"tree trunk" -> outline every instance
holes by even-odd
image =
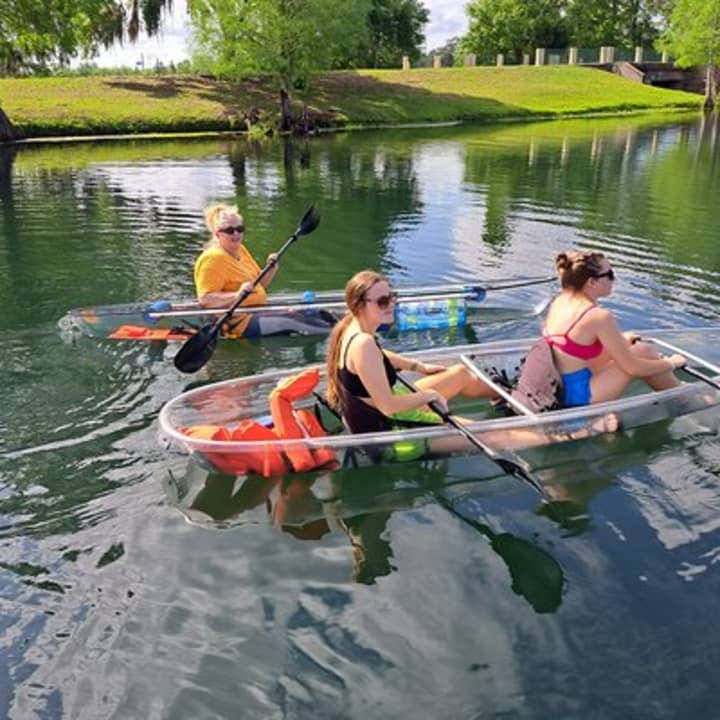
[[[293,116],[289,93],[283,88],[280,92],[280,105],[281,109],[280,126],[280,132],[289,131],[293,125]]]
[[[704,111],[709,112],[713,110],[714,106],[714,80],[713,65],[709,63],[706,69],[705,96],[705,99],[703,107]]]
[[[0,142],[11,141],[20,138],[20,133],[14,126],[1,108],[0,109]]]

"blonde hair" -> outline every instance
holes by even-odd
[[[345,315],[334,327],[331,334],[326,358],[327,368],[326,372],[327,382],[327,389],[326,394],[328,403],[336,409],[340,406],[339,383],[338,379],[340,355],[343,335],[349,324],[365,304],[368,291],[376,284],[383,281],[387,282],[387,278],[378,272],[371,270],[364,270],[355,274],[347,283],[345,287],[345,301],[348,311]]]
[[[216,230],[227,223],[229,217],[234,216],[238,217],[242,224],[244,221],[243,217],[238,210],[237,206],[218,203],[205,208],[204,213],[206,225],[212,236],[206,246],[207,247],[217,244],[217,239],[215,235]]]
[[[563,288],[580,291],[588,280],[602,272],[602,263],[604,256],[601,252],[587,251],[570,251],[558,254],[556,258],[556,267]]]

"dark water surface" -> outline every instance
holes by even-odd
[[[224,343],[199,377],[180,376],[170,362],[176,348],[62,338],[55,323],[70,307],[189,295],[192,262],[205,238],[201,209],[212,201],[235,201],[245,210],[248,244],[259,259],[281,245],[311,201],[322,211],[322,226],[287,253],[273,289],[339,288],[357,268],[379,267],[399,283],[452,282],[548,272],[560,249],[596,247],[607,253],[619,274],[615,294],[607,301],[625,326],[701,327],[720,323],[720,247],[717,222],[720,158],[717,120],[592,120],[498,127],[369,132],[318,138],[306,144],[253,146],[224,140],[49,145],[0,150],[0,355],[4,384],[0,421],[0,716],[15,718],[672,718],[715,716],[720,637],[720,507],[718,418],[690,417],[635,433],[544,452],[540,473],[558,500],[544,507],[530,490],[507,477],[478,483],[473,477],[473,458],[347,471],[329,476],[232,483],[164,451],[156,442],[156,417],[164,402],[195,383],[316,361],[324,351],[323,339]],[[536,332],[535,319],[445,333],[409,334],[395,343],[401,349]],[[708,358],[720,360],[715,335],[706,333]]]

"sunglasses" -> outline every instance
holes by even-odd
[[[381,310],[387,309],[391,303],[395,303],[397,300],[397,293],[393,291],[386,295],[383,295],[375,299],[367,298],[367,302],[372,302],[376,304]]]
[[[220,228],[218,228],[218,232],[230,235],[235,233],[239,234],[243,233],[245,229],[244,225],[239,225],[237,226],[231,226]]]
[[[596,279],[601,279],[599,278],[607,277],[612,283],[615,279],[615,274],[613,269],[609,269],[609,270],[601,273],[593,274],[592,277]]]

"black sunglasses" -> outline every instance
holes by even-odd
[[[372,302],[376,304],[382,310],[387,309],[391,303],[397,302],[397,293],[393,291],[386,295],[383,295],[375,299],[366,298],[367,302]]]
[[[615,279],[615,274],[613,269],[609,269],[609,270],[601,273],[593,274],[591,277],[598,279],[605,277],[607,277],[612,283]]]
[[[226,227],[218,228],[218,232],[226,234],[231,234],[236,233],[240,234],[244,232],[245,228],[244,225],[240,225],[236,226],[230,226]]]

